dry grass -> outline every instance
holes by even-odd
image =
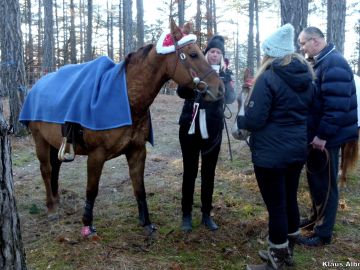
[[[182,233],[179,227],[181,216],[180,206],[182,165],[177,122],[181,109],[182,101],[176,96],[159,95],[151,109],[152,113],[156,147],[149,146],[145,175],[145,181],[151,218],[159,230],[154,237],[147,237],[137,222],[137,208],[132,189],[125,158],[121,157],[107,162],[102,175],[99,193],[94,209],[95,223],[100,239],[85,240],[80,237],[81,220],[86,184],[86,157],[77,157],[73,163],[63,165],[60,176],[61,199],[60,218],[57,222],[48,223],[44,204],[45,194],[31,138],[13,138],[13,159],[17,201],[22,227],[22,235],[25,246],[29,269],[82,269],[87,270],[116,269],[244,269],[246,263],[260,262],[257,253],[258,249],[266,247],[267,223],[267,215],[252,172],[248,147],[240,142],[232,140],[234,162],[229,160],[225,133],[217,171],[214,198],[214,218],[221,227],[215,234],[206,230],[200,225],[200,198],[199,181],[197,181],[194,212],[194,231],[189,234]],[[360,236],[359,227],[360,223],[359,174],[359,167],[349,180],[348,187],[343,193],[346,197],[346,207],[339,211],[333,244],[324,248],[310,249],[297,246],[296,253],[297,269],[322,269],[322,262],[343,262],[352,261],[360,263]],[[309,205],[309,199],[304,178],[299,189],[299,201],[302,212],[306,212]]]

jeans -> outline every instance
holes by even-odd
[[[275,244],[282,244],[286,242],[289,234],[293,233],[298,231],[300,218],[297,200],[297,192],[300,174],[304,163],[294,163],[289,165],[285,168],[265,168],[254,165],[254,168],[256,177],[260,191],[267,208],[269,216],[269,240]]]
[[[328,154],[328,163],[324,166],[322,164],[322,169],[315,172],[308,172],[307,175],[309,189],[312,201],[312,209],[310,217],[310,220],[316,221],[314,228],[314,233],[318,236],[331,239],[335,223],[339,198],[338,185],[337,181],[339,166],[339,155],[340,147],[327,148]],[[317,162],[317,160],[311,157],[311,151],[308,158],[308,167],[313,163]],[[322,163],[326,162],[323,157]]]
[[[191,135],[188,134],[189,126],[185,125],[180,125],[179,136],[183,159],[183,172],[182,195],[182,209],[183,215],[191,214],[192,211],[195,182],[197,176],[199,165],[199,157],[201,152],[201,201],[202,205],[201,210],[204,214],[209,214],[212,209],[212,200],[214,185],[215,170],[221,145],[222,131],[219,133],[218,138],[210,138],[205,140],[201,138],[201,135],[197,132]],[[209,144],[209,140],[214,142]]]

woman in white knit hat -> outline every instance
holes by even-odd
[[[249,101],[245,109],[245,116],[237,118],[237,122],[240,129],[246,129],[250,131],[250,146],[255,173],[259,188],[269,214],[269,221],[268,225],[269,233],[268,241],[269,247],[267,251],[260,251],[259,255],[266,263],[259,265],[248,265],[246,269],[282,269],[285,264],[290,265],[294,264],[292,256],[296,238],[299,233],[299,212],[297,202],[297,192],[300,174],[306,159],[307,147],[307,138],[306,119],[313,95],[313,71],[311,67],[303,57],[295,52],[294,43],[294,27],[290,24],[285,24],[268,37],[262,44],[262,49],[264,53],[262,64],[255,77],[255,81]]]

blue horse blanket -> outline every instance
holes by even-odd
[[[22,110],[20,114],[19,121],[27,125],[31,121],[41,121],[62,124],[66,122],[73,122],[92,130],[103,130],[115,128],[132,124],[131,114],[127,91],[125,67],[123,62],[116,64],[109,58],[104,56],[83,64],[73,64],[62,67],[57,72],[51,73],[38,80],[29,93],[24,103]]]

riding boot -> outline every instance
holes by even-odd
[[[192,230],[192,217],[191,213],[189,214],[183,214],[182,221],[181,230],[184,232],[191,232]]]
[[[286,243],[278,245],[272,244],[274,243],[269,242],[270,246],[267,252],[267,259],[266,263],[258,265],[247,265],[247,270],[279,270],[284,268],[285,264],[285,260],[289,255],[288,240]]]
[[[218,226],[213,220],[210,216],[211,215],[203,213],[202,216],[202,224],[206,226],[210,231],[214,231],[218,229]]]
[[[288,234],[288,249],[289,251],[286,257],[285,258],[285,264],[288,266],[294,266],[295,262],[294,264],[293,254],[295,245],[300,234],[300,231],[296,231],[295,233]],[[268,259],[268,251],[266,250],[260,250],[258,253],[260,257],[263,261],[267,261]]]

